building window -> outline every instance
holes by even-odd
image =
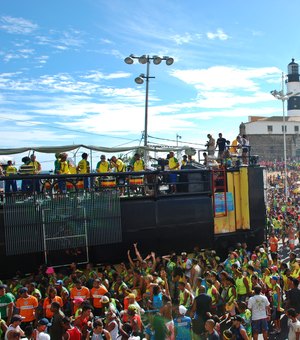
[[[294,131],[297,133],[299,133],[299,126],[294,126]]]
[[[287,126],[285,125],[284,127],[282,124],[282,132],[284,132],[284,128],[285,128],[285,132],[287,132]]]
[[[267,131],[269,132],[273,132],[273,126],[267,126]]]

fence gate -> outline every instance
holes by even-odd
[[[4,220],[6,255],[18,255],[39,252],[44,252],[45,264],[53,266],[67,265],[72,262],[85,263],[89,261],[89,247],[122,242],[120,198],[118,192],[112,190],[103,192],[81,193],[72,193],[55,197],[50,197],[43,194],[32,197],[24,196],[8,196],[5,201],[4,208]]]
[[[44,249],[45,263],[53,265],[61,265],[65,263],[67,259],[77,258],[77,263],[84,263],[89,262],[87,224],[86,213],[86,209],[84,205],[79,205],[75,199],[70,199],[67,197],[62,197],[50,201],[43,205],[42,210],[43,235]]]

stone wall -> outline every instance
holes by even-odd
[[[276,159],[279,160],[283,160],[284,156],[284,150],[283,135],[272,135],[274,134],[267,135],[263,135],[248,135],[249,140],[251,147],[251,155],[258,155],[260,160],[272,160]],[[297,135],[286,135],[286,145],[287,159],[294,158],[300,158],[300,137]]]

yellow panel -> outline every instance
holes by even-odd
[[[247,167],[243,167],[241,168],[240,169],[240,179],[241,199],[241,207],[242,221],[241,228],[244,229],[250,229],[250,222],[249,201],[249,196],[248,175],[248,169]]]
[[[242,227],[242,221],[241,202],[240,183],[240,172],[234,172],[233,175],[234,188],[234,192],[235,212],[235,217],[236,229],[241,229]]]

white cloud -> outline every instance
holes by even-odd
[[[2,52],[1,55],[3,55],[3,61],[5,62],[9,62],[14,59],[28,59],[34,54],[35,50],[33,49],[27,49],[23,48],[25,49],[20,49],[13,52],[7,52],[9,53]]]
[[[36,36],[37,44],[42,45],[47,45],[59,50],[63,51],[71,49],[76,49],[80,47],[85,44],[84,32],[82,32],[71,28],[63,31],[51,30],[49,31],[48,35],[40,35]]]
[[[264,78],[264,80],[277,76],[279,71],[276,67],[256,68],[242,68],[222,66],[214,66],[207,69],[175,70],[171,72],[172,75],[188,84],[195,86],[198,91],[217,91],[215,90],[225,91],[231,89],[236,89],[248,91],[257,91],[259,86],[258,82]]]
[[[100,42],[104,44],[112,44],[112,41],[108,39],[103,38],[99,40],[101,41]]]
[[[8,16],[2,16],[0,19],[0,29],[12,34],[29,34],[35,31],[38,27],[38,25],[30,21],[23,18],[19,18]]]
[[[117,72],[109,74],[106,75],[99,71],[92,71],[91,74],[89,74],[81,77],[84,79],[89,79],[95,81],[99,81],[102,79],[106,80],[113,79],[127,78],[130,77],[131,74],[127,72]]]
[[[35,58],[39,63],[40,64],[46,64],[49,58],[49,56],[43,55]]]
[[[173,39],[177,45],[180,45],[188,43],[192,41],[192,37],[191,34],[187,33],[186,33],[182,35],[177,34],[171,37],[172,41]]]
[[[183,34],[176,34],[170,37],[170,39],[176,43],[177,45],[181,45],[190,43],[196,40],[200,40],[202,36],[200,35],[202,34],[193,34],[186,32]]]
[[[211,32],[207,32],[206,35],[208,39],[213,40],[217,39],[221,40],[225,41],[223,40],[228,40],[229,38],[229,36],[225,33],[224,32],[222,29],[217,29],[217,31],[215,33]]]

